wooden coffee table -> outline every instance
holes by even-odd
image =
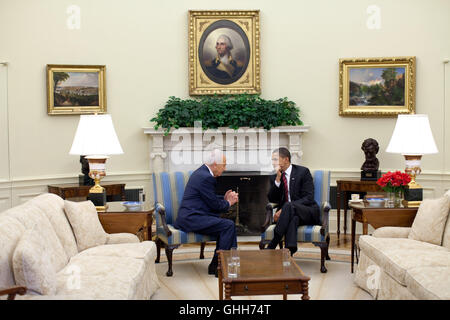
[[[302,294],[302,300],[309,300],[308,289],[308,284],[310,277],[306,276],[300,268],[291,257],[290,260],[290,266],[284,267],[282,261],[282,250],[239,250],[240,262],[240,269],[237,277],[233,278],[228,277],[227,260],[230,256],[230,251],[224,250],[219,251],[218,277],[219,291],[219,299],[223,300],[224,286],[225,288],[225,300],[231,300],[231,296],[269,295],[282,294],[285,301],[287,298],[287,294]]]

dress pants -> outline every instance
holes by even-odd
[[[235,224],[232,220],[227,219],[213,216],[207,216],[207,217],[198,215],[197,219],[201,220],[198,225],[199,225],[199,229],[191,230],[190,231],[201,234],[213,236],[217,236],[216,247],[213,259],[214,262],[217,261],[217,250],[229,250],[233,247],[237,247],[237,240]]]
[[[318,206],[307,206],[303,205],[295,204],[291,202],[286,202],[282,208],[282,212],[276,224],[274,231],[274,239],[280,241],[284,235],[285,237],[285,246],[289,248],[297,248],[297,228],[302,225],[308,225],[317,224]]]

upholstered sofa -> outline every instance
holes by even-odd
[[[0,293],[12,293],[3,289],[14,287],[27,287],[25,295],[15,297],[19,299],[149,299],[159,286],[154,263],[156,252],[155,242],[149,241],[140,242],[136,235],[124,233],[112,234],[105,234],[91,201],[77,202],[66,201],[54,194],[42,194],[20,205],[0,213]],[[0,299],[6,299],[5,294]]]
[[[360,256],[354,279],[356,284],[371,294],[373,298],[382,300],[391,299],[413,299],[426,300],[450,299],[450,224],[449,219],[450,195],[448,191],[442,198],[425,200],[421,204],[412,226],[408,227],[383,227],[375,230],[371,236],[365,235],[359,238]]]

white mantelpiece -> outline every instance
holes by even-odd
[[[148,135],[150,155],[150,171],[156,172],[165,171],[183,171],[196,169],[203,162],[202,155],[207,153],[207,151],[216,148],[223,150],[227,156],[227,170],[234,171],[272,171],[270,159],[271,153],[277,147],[286,147],[291,151],[292,163],[300,164],[302,157],[302,134],[309,131],[310,126],[280,126],[270,130],[242,127],[237,130],[223,128],[203,130],[196,127],[173,129],[166,136],[163,129],[144,128],[144,134]]]

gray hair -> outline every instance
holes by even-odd
[[[221,150],[217,149],[214,149],[207,155],[205,160],[205,164],[210,165],[215,164],[213,163],[219,164],[223,164],[223,160],[224,154]]]
[[[233,46],[231,40],[227,35],[223,34],[218,37],[217,42],[221,39],[223,39],[228,49],[231,50],[233,49]]]

